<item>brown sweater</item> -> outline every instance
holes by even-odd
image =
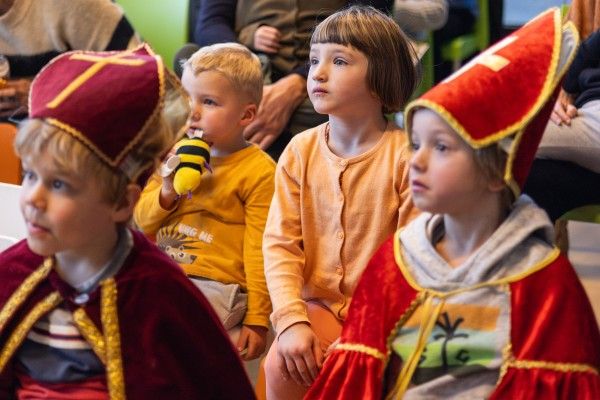
[[[575,24],[578,29],[581,36],[582,40],[588,37],[593,32],[600,29],[600,0],[573,0],[570,9],[568,18]]]

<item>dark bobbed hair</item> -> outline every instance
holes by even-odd
[[[362,52],[368,60],[367,82],[369,87],[378,97],[382,103],[384,113],[397,112],[402,109],[411,96],[417,85],[418,75],[414,62],[416,58],[415,51],[406,36],[392,18],[370,6],[352,6],[331,15],[316,26],[311,38],[311,45],[321,43],[333,43],[352,47]]]

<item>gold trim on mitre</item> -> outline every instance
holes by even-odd
[[[406,130],[410,131],[411,118],[413,110],[419,107],[431,109],[441,116],[450,127],[458,133],[460,137],[468,143],[471,147],[476,149],[492,144],[522,128],[530,121],[545,103],[547,97],[555,87],[556,68],[560,54],[562,31],[561,26],[562,22],[559,9],[553,8],[535,17],[525,25],[527,25],[543,17],[548,13],[553,13],[554,33],[552,55],[546,78],[542,87],[540,94],[531,108],[520,120],[505,128],[482,139],[476,140],[470,137],[466,130],[454,117],[451,113],[442,106],[429,100],[421,98],[415,100],[408,104],[404,114],[406,125]],[[501,46],[502,41],[490,48],[491,50],[497,46]],[[502,40],[510,40],[512,36],[509,36]],[[470,62],[476,62],[479,56]],[[458,74],[464,67],[457,71]]]

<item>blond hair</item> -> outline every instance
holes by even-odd
[[[133,147],[126,159],[138,166],[131,177],[131,173],[125,173],[122,169],[111,167],[82,142],[68,132],[46,122],[42,119],[29,119],[22,123],[15,138],[14,147],[19,157],[26,161],[48,155],[57,168],[70,174],[92,180],[99,186],[105,201],[110,204],[117,204],[122,198],[129,183],[137,181],[140,176],[155,168],[159,159],[172,145],[176,137],[177,132],[172,128],[172,123],[166,119],[159,113],[148,125],[141,141]]]
[[[370,89],[377,95],[383,106],[383,112],[387,113],[400,111],[411,96],[416,87],[417,81],[417,71],[413,62],[416,56],[406,36],[394,20],[372,7],[362,6],[353,6],[330,15],[316,26],[311,38],[311,45],[321,43],[333,43],[352,47],[364,53],[368,60],[367,82]]]
[[[234,88],[243,94],[247,96],[252,103],[258,106],[262,98],[263,80],[260,61],[258,57],[244,46],[237,43],[220,43],[200,48],[183,64],[184,69],[188,67],[195,76],[202,72],[209,71],[215,71],[224,75],[231,83]]]
[[[500,181],[504,183],[504,176],[507,163],[508,155],[496,142],[492,144],[478,149],[473,149],[473,159],[486,182]],[[501,195],[501,206],[503,210],[508,210],[515,201],[515,197],[512,191],[505,182]]]

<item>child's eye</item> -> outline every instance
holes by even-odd
[[[334,60],[334,64],[337,65],[347,65],[347,62],[343,59],[339,58],[335,58]]]
[[[52,189],[60,190],[64,190],[67,186],[67,184],[63,181],[59,179],[53,179],[51,183]]]
[[[309,61],[310,65],[317,65],[318,63],[318,59],[314,57],[311,57]]]
[[[203,102],[203,104],[208,105],[216,105],[216,102],[211,99],[204,99]]]
[[[22,178],[24,182],[27,181],[29,181],[35,178],[35,175],[33,171],[25,169],[23,169],[23,178]]]
[[[448,150],[448,146],[446,144],[442,143],[437,143],[435,147],[436,150],[442,152],[444,152]]]
[[[415,151],[419,149],[420,145],[418,143],[414,142],[412,142],[411,146],[410,146],[413,151]]]

